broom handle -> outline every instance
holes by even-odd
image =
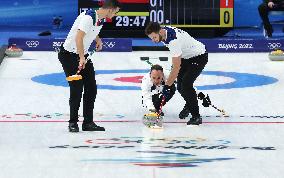
[[[216,105],[211,104],[212,107],[220,112],[224,115],[226,115],[225,111],[220,109],[215,106]]]
[[[165,101],[165,96],[162,96],[162,100],[160,106],[158,114],[158,118],[159,118],[161,113],[162,113],[162,108]]]

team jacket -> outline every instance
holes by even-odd
[[[96,10],[89,10],[81,13],[76,19],[63,45],[65,50],[72,52],[77,54],[76,39],[76,37],[78,29],[85,32],[85,36],[83,41],[84,49],[84,54],[87,54],[92,42],[93,42],[98,35],[99,34],[104,22],[105,22],[105,19],[103,19],[99,20]]]
[[[155,86],[151,80],[150,75],[150,73],[147,73],[142,79],[141,89],[142,91],[142,102],[143,106],[147,108],[148,110],[152,109],[156,109],[155,108],[152,101],[152,97],[154,94],[158,94],[162,93],[162,92],[165,82],[167,79],[169,75],[169,74],[164,73],[164,78],[160,86]]]
[[[205,53],[206,51],[205,45],[192,37],[186,32],[180,29],[174,27],[168,26],[163,27],[163,28],[166,32],[166,38],[162,43],[169,49],[171,57],[177,57],[181,56],[181,58],[186,59],[190,59],[194,57]]]

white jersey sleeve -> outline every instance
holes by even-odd
[[[170,53],[172,57],[178,57],[180,56],[185,59],[189,59],[194,57],[205,53],[206,51],[205,45],[192,37],[186,32],[180,29],[168,26],[167,26],[162,29],[166,30],[166,39],[162,41],[165,45],[165,46],[169,48]]]
[[[170,42],[168,46],[169,50],[170,48],[170,53],[172,57],[178,57],[182,55],[182,50],[181,43],[178,42],[178,40],[174,40]]]
[[[149,110],[151,109],[155,109],[155,108],[152,101],[152,93],[151,88],[153,84],[151,81],[150,76],[150,74],[148,73],[142,78],[142,82],[141,86],[143,102],[144,106]]]
[[[63,45],[65,50],[78,54],[77,50],[76,41],[76,37],[78,30],[79,29],[85,32],[85,35],[83,41],[84,50],[84,54],[87,54],[90,47],[92,43],[98,35],[99,34],[102,27],[103,21],[101,19],[102,23],[97,23],[101,21],[97,18],[96,18],[98,22],[94,25],[94,20],[91,16],[86,14],[86,12],[83,12],[77,17],[69,33],[68,34],[66,39]]]
[[[83,15],[85,16],[82,16],[81,20],[78,25],[78,29],[85,32],[85,33],[89,33],[87,32],[90,31],[93,25],[93,21],[92,17],[88,15]]]

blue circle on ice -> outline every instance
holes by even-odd
[[[215,71],[203,71],[201,75],[220,76],[234,79],[232,82],[221,84],[214,84],[210,85],[196,86],[198,90],[211,90],[224,89],[241,88],[254,87],[272,84],[277,82],[278,80],[275,78],[263,75],[254,74],[246,73],[231,72]],[[57,86],[68,87],[68,83],[65,79],[65,75],[62,71],[62,73],[55,73],[36,76],[32,78],[32,81],[37,82],[43,84]],[[120,74],[127,73],[127,74],[132,73],[137,73],[144,74],[150,71],[149,70],[143,69],[137,69],[133,70],[96,70],[96,75]],[[119,90],[140,90],[140,86],[108,85],[97,84],[98,89]]]

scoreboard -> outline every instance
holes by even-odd
[[[158,22],[162,24],[169,25],[177,27],[233,27],[233,19],[232,21],[233,13],[233,0],[153,0],[150,4],[151,9],[150,10],[150,19]]]
[[[202,33],[202,29],[221,30],[233,28],[234,10],[234,4],[233,0],[118,0],[121,4],[121,8],[116,17],[108,20],[108,23],[105,23],[102,32],[109,37],[145,37],[144,30],[147,25],[151,20],[159,23],[162,25],[171,25],[182,29],[188,31],[195,29]],[[103,2],[100,0],[79,0],[78,4],[79,6],[78,12],[80,13],[90,8],[99,8]]]

